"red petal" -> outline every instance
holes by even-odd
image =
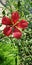
[[[14,37],[18,39],[19,38],[22,36],[22,32],[19,31],[21,30],[19,30],[15,27],[14,26],[14,30],[12,34],[13,36]]]
[[[6,27],[3,31],[3,33],[7,36],[9,36],[12,32],[12,27]]]
[[[20,32],[15,32],[11,35],[14,35],[12,36],[18,39],[22,36],[22,33]]]
[[[17,27],[24,29],[27,27],[28,27],[28,22],[24,20],[21,20],[17,25]]]
[[[11,20],[7,17],[6,16],[2,18],[2,24],[6,25],[10,25],[11,24]]]
[[[20,17],[18,12],[16,11],[17,12],[13,12],[11,17],[13,22],[16,23]]]

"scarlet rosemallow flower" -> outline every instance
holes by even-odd
[[[7,36],[9,36],[11,33],[13,36],[13,37],[17,38],[17,39],[21,37],[22,35],[22,31],[21,33],[20,29],[26,29],[24,28],[28,27],[28,22],[24,20],[19,21],[20,16],[18,12],[16,11],[11,14],[11,19],[7,17],[6,16],[2,18],[2,24],[6,25],[6,28],[4,28],[3,33]]]

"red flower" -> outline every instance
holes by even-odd
[[[6,27],[3,31],[3,33],[7,36],[9,36],[11,33],[13,36],[13,37],[17,38],[17,39],[21,37],[22,36],[22,32],[20,30],[21,28],[24,29],[27,27],[28,27],[28,22],[24,20],[19,21],[19,19],[20,17],[18,12],[16,11],[17,12],[13,12],[11,16],[11,20],[7,17],[3,17],[2,22],[2,24],[6,25]],[[12,27],[11,25],[12,23]]]
[[[10,25],[11,23],[11,22],[10,18],[9,18],[5,16],[5,17],[2,18],[2,24],[6,25]]]

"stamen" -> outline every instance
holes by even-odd
[[[22,31],[22,29],[18,28],[16,25],[18,24],[20,20],[20,18],[18,22],[17,20],[17,23],[13,24],[15,23],[11,20],[11,21],[13,25],[12,27],[14,27],[14,26],[20,31]]]

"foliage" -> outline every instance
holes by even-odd
[[[17,39],[13,38],[9,37],[11,38],[5,37],[0,40],[0,63],[3,65],[9,65],[10,62],[10,64],[11,65],[12,65],[11,63],[14,63],[12,64],[15,65],[15,62],[17,61],[18,63],[18,65],[19,65],[23,64],[21,65],[27,65],[25,64],[30,65],[32,65],[32,29],[31,28],[27,28],[23,33],[24,33],[21,39]],[[15,61],[15,59],[16,55],[18,57],[16,58],[17,60]],[[5,42],[5,43],[4,44],[4,42]],[[19,64],[19,63],[20,63],[20,64]]]
[[[29,21],[31,21],[32,15],[32,5],[31,7],[32,1],[30,0],[8,0],[6,6],[7,7],[3,9],[5,10],[3,11],[8,10],[8,12],[6,12],[6,15],[10,16],[11,13],[16,10],[17,12],[18,10],[21,16],[21,19],[25,19]],[[13,1],[13,2],[12,3],[12,1]]]
[[[11,43],[10,44],[11,40],[9,38],[5,38],[5,40],[1,41],[0,44],[0,65],[16,65],[17,63],[16,64],[16,59],[19,60],[18,51],[17,45],[16,47],[15,44]],[[6,42],[3,41],[7,40],[6,41]],[[9,42],[7,42],[8,39]],[[18,62],[18,61],[17,60],[17,62]]]

